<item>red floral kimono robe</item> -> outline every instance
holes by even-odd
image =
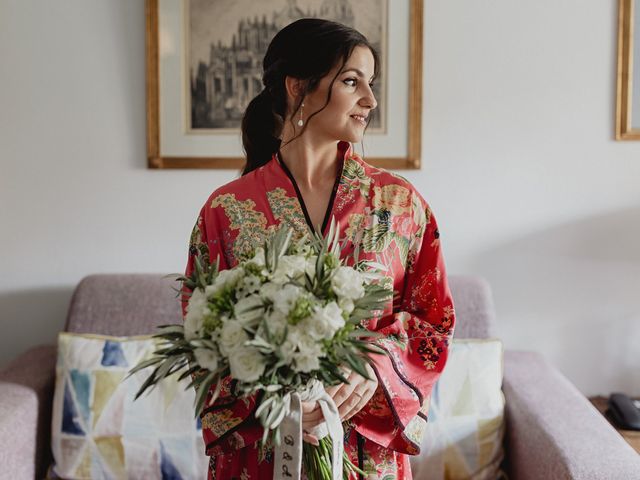
[[[407,180],[388,171],[370,166],[352,151],[350,144],[340,141],[338,148],[341,166],[322,229],[325,235],[332,215],[340,225],[341,237],[348,241],[343,257],[347,256],[359,245],[361,258],[374,259],[387,267],[387,282],[397,293],[382,316],[365,321],[367,328],[381,332],[385,337],[377,342],[389,354],[374,356],[379,385],[370,402],[345,424],[345,450],[353,463],[375,474],[367,478],[412,479],[408,455],[419,454],[421,436],[426,423],[431,390],[446,363],[454,325],[454,309],[447,281],[436,221],[427,203]],[[297,238],[313,228],[294,178],[275,154],[267,164],[215,190],[201,210],[191,237],[186,275],[191,273],[194,255],[198,251],[208,256],[212,263],[219,256],[221,269],[230,268],[264,241],[268,234],[283,222],[291,226]],[[213,405],[204,410],[201,420],[206,452],[211,458],[208,479],[248,479],[265,480],[273,478],[273,449],[268,445],[258,447],[262,429],[253,414],[260,398],[237,398],[232,395],[231,381],[227,376],[220,396]]]

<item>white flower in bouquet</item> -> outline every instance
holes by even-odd
[[[264,248],[260,247],[257,247],[254,253],[254,255],[250,260],[249,258],[249,262],[264,268],[265,264],[265,253]]]
[[[334,302],[330,302],[325,306],[324,311],[327,318],[330,324],[330,327],[332,331],[331,337],[340,329],[345,326],[345,319],[342,311],[338,304]]]
[[[283,255],[278,261],[277,267],[272,277],[272,281],[283,284],[292,279],[296,279],[305,273],[306,265],[306,260],[303,256],[295,255]]]
[[[229,357],[237,350],[244,346],[244,344],[249,338],[241,323],[232,319],[231,320],[225,321],[220,331],[220,335],[218,341],[218,346],[222,355]]]
[[[334,292],[340,297],[345,297],[353,300],[358,299],[364,296],[365,292],[362,275],[357,271],[352,268],[344,266],[339,266],[331,279],[331,285]]]
[[[195,289],[192,294],[187,307],[187,312],[184,321],[184,332],[185,338],[189,341],[202,336],[203,330],[203,323],[205,315],[209,314],[210,312],[204,292],[200,289]]]
[[[261,279],[256,275],[246,275],[240,282],[238,289],[239,296],[243,297],[259,292],[262,285]]]
[[[347,313],[349,314],[353,311],[355,307],[354,303],[352,299],[347,297],[342,297],[338,299],[338,306]]]
[[[259,291],[259,295],[265,299],[272,301],[277,293],[279,292],[281,287],[277,284],[272,282],[267,282],[261,286]]]
[[[266,365],[266,361],[264,357],[256,348],[249,346],[243,346],[233,352],[229,359],[230,372],[233,377],[243,382],[254,382],[258,380],[263,373]]]
[[[205,287],[205,294],[207,298],[211,298],[221,293],[222,289],[226,287],[230,288],[235,286],[239,280],[243,277],[245,271],[241,268],[235,268],[233,269],[229,269],[219,272],[212,284]]]
[[[207,299],[202,289],[196,288],[192,293],[188,303],[188,310],[190,311],[192,310],[202,312],[207,306]]]
[[[234,306],[234,316],[240,324],[246,327],[255,328],[262,318],[265,312],[263,299],[258,295],[252,294],[237,301],[237,302]]]
[[[340,308],[333,300],[323,307],[316,306],[313,314],[303,322],[309,335],[316,340],[331,339],[337,331],[345,325],[345,321]]]
[[[301,288],[291,284],[286,284],[283,288],[279,289],[273,294],[272,299],[274,304],[274,308],[287,316],[291,310],[295,305],[298,299],[303,293]]]
[[[297,371],[302,372],[310,372],[316,370],[320,368],[320,362],[318,357],[316,354],[307,352],[299,352],[294,354],[294,358]]]
[[[273,310],[266,318],[266,325],[269,331],[269,333],[277,338],[281,338],[284,334],[285,330],[288,325],[287,318],[285,314],[277,310]],[[265,335],[264,328],[262,324],[258,329],[256,333],[257,336],[264,337]]]
[[[290,335],[288,335],[285,341],[281,344],[277,350],[280,358],[287,364],[292,364],[294,361],[294,356],[298,347],[297,343],[294,338]]]
[[[301,330],[298,330],[295,340],[299,351],[293,354],[293,358],[295,362],[295,369],[300,372],[310,372],[320,368],[320,357],[325,356],[321,344],[312,337]]]
[[[218,356],[216,352],[210,349],[206,348],[196,348],[193,352],[198,365],[211,371],[215,371],[218,367]]]

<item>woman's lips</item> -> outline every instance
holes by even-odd
[[[366,126],[366,117],[359,115],[351,115],[351,119],[352,118],[360,123],[361,125]]]

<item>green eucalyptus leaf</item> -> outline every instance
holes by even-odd
[[[200,370],[200,366],[196,365],[183,372],[178,378],[178,381],[181,381],[187,377]]]
[[[156,380],[155,373],[157,371],[157,367],[147,378],[143,383],[134,397],[134,400],[137,400],[147,389],[155,387]]]
[[[196,394],[195,400],[195,404],[196,416],[201,414],[206,397],[209,390],[212,384],[213,384],[217,377],[216,372],[209,372],[203,380],[199,385]]]
[[[135,373],[150,366],[154,365],[162,361],[164,359],[161,357],[154,357],[147,360],[143,361],[139,363],[130,370],[125,378],[128,378]]]

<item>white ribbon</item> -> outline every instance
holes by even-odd
[[[322,383],[314,379],[308,384],[307,389],[302,392],[291,394],[290,399],[289,411],[280,425],[281,443],[274,450],[274,478],[300,480],[301,476],[303,438],[302,433],[302,417],[301,402],[309,402],[318,401],[320,407],[324,416],[324,421],[309,432],[320,440],[328,435],[332,441],[332,464],[331,468],[332,474],[331,480],[342,480],[343,472],[343,429],[338,410],[333,400],[326,392]]]

